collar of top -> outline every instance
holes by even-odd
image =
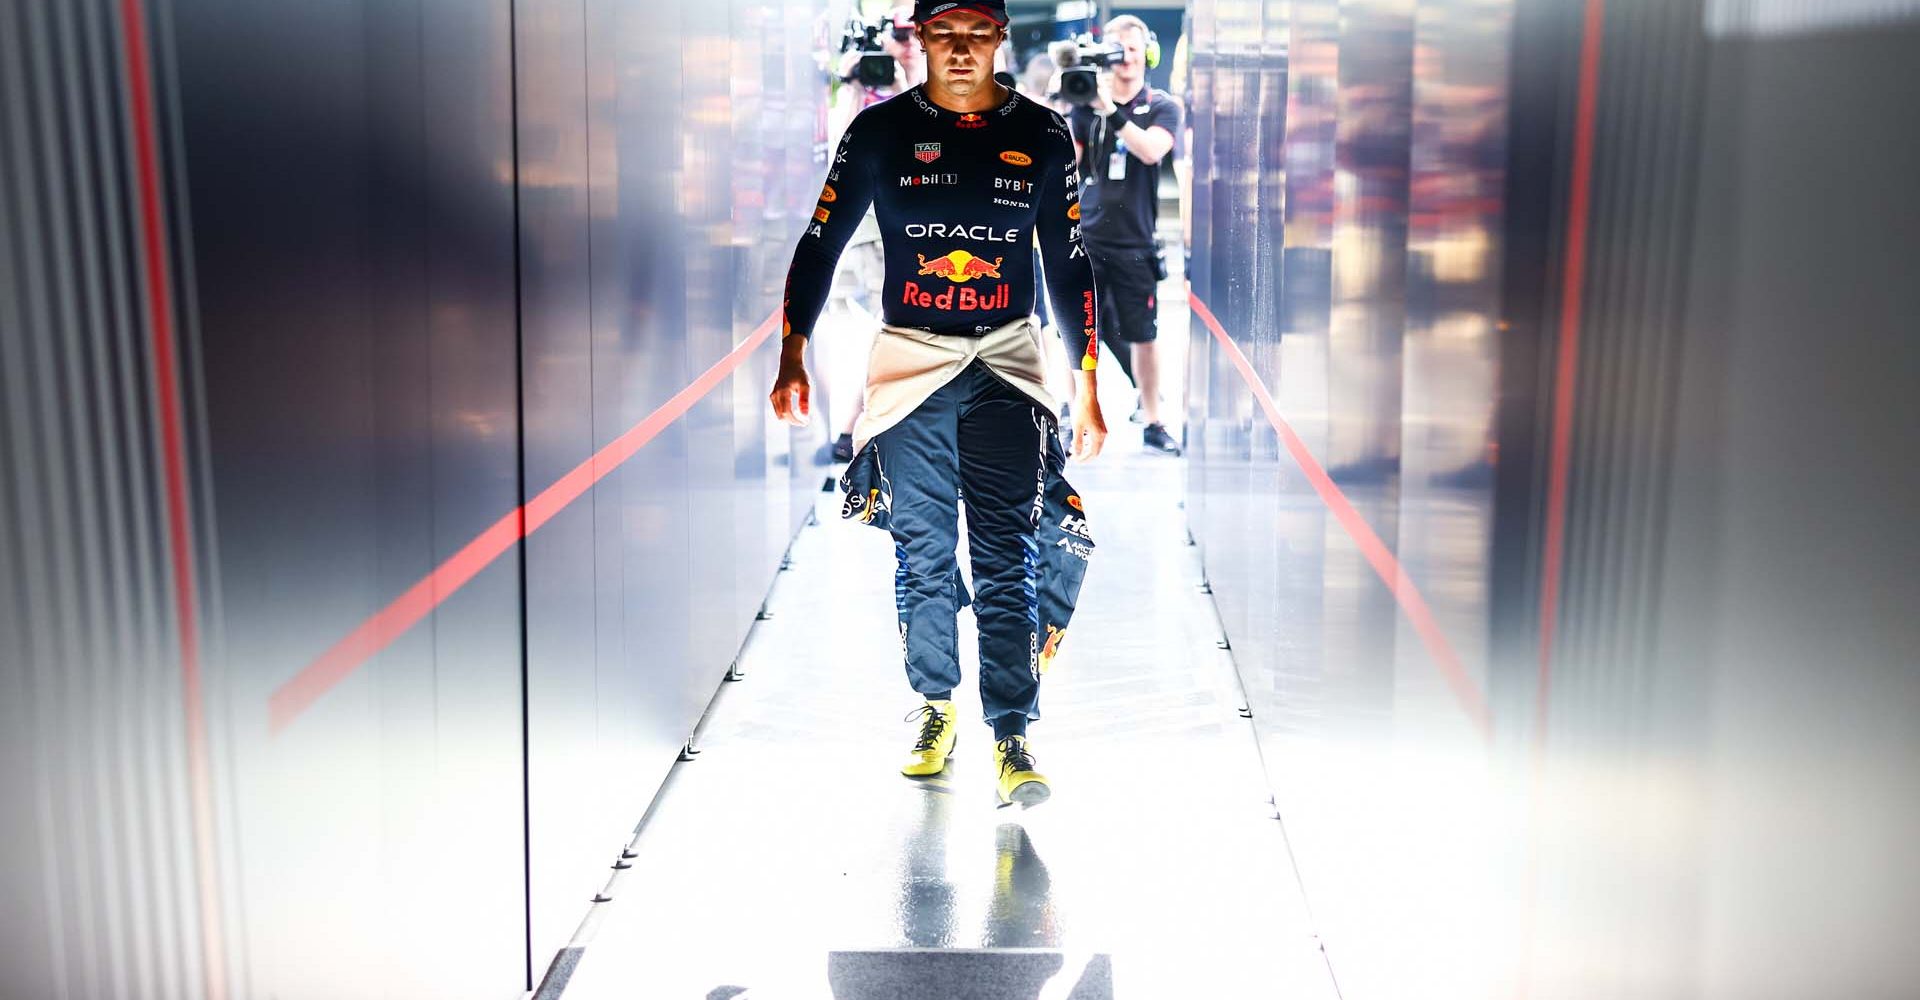
[[[1003,28],[1009,21],[1005,0],[916,0],[913,16],[913,21],[924,24],[949,14],[963,11],[981,14]]]
[[[938,105],[926,94],[926,86],[922,84],[908,91],[908,95],[919,110],[940,121],[950,123],[961,128],[982,127],[1010,113],[1021,99],[1019,93],[1011,88],[1006,88],[1006,95],[1003,101],[995,107],[975,112],[957,112]]]

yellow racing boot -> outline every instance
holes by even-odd
[[[921,719],[921,730],[901,770],[904,775],[918,777],[940,774],[953,753],[957,740],[957,732],[954,726],[954,710],[951,700],[928,701],[920,708],[908,714],[907,720]]]
[[[1027,808],[1047,801],[1051,793],[1048,779],[1037,770],[1025,736],[1016,735],[999,740],[995,747],[999,800],[1002,805],[1017,804]]]

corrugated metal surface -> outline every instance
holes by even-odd
[[[1195,323],[1189,374],[1189,519],[1244,683],[1294,860],[1344,996],[1485,996],[1499,976],[1473,957],[1493,947],[1480,899],[1492,802],[1486,784],[1488,633],[1504,134],[1509,7],[1506,2],[1210,2],[1194,4]]]
[[[1920,807],[1903,769],[1915,747],[1915,597],[1912,463],[1913,363],[1911,258],[1913,30],[1886,5],[1534,2],[1288,4],[1263,30],[1285,32],[1286,117],[1272,114],[1246,82],[1252,8],[1223,0],[1195,5],[1195,314],[1189,514],[1256,718],[1282,823],[1343,996],[1896,996],[1917,976],[1899,936],[1920,897],[1919,871],[1898,841]],[[1285,170],[1285,223],[1275,226],[1247,178]],[[1263,424],[1281,432],[1278,475],[1264,474]],[[1264,280],[1263,242],[1283,245],[1279,281]],[[1247,133],[1285,132],[1277,159]],[[1277,318],[1257,305],[1277,287]]]
[[[763,400],[775,358],[762,345],[799,214],[811,200],[823,94],[813,62],[814,2],[675,5],[327,1],[263,5],[176,1],[10,6],[0,38],[4,148],[4,602],[4,833],[4,993],[26,996],[518,996],[579,920],[739,645],[820,479],[809,441],[772,422]],[[676,398],[654,436],[624,461],[568,475]],[[718,363],[717,385],[687,388]]]
[[[206,734],[195,722],[195,553],[178,545],[180,533],[193,534],[196,487],[167,456],[195,450],[191,437],[165,432],[162,407],[192,407],[191,343],[181,365],[167,355],[180,347],[168,302],[176,292],[167,214],[149,214],[168,177],[140,169],[158,138],[149,104],[135,99],[166,67],[141,63],[152,49],[137,6],[92,4],[12,5],[0,16],[0,285],[0,481],[0,664],[0,791],[7,856],[0,864],[0,976],[9,995],[49,997],[210,996],[220,983],[205,962],[222,948],[210,816],[194,817],[192,746]]]

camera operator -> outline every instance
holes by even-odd
[[[880,229],[870,211],[850,240],[834,278],[826,323],[847,329],[846,335],[826,338],[816,348],[823,380],[822,406],[830,420],[831,436],[815,459],[819,465],[852,460],[852,431],[864,407],[862,388],[867,358],[881,310],[880,296],[884,269]],[[838,83],[829,110],[828,148],[837,148],[848,125],[864,109],[926,82],[926,58],[914,29],[911,4],[901,5],[872,22],[856,20],[848,29],[835,70]]]
[[[1146,85],[1145,75],[1150,34],[1145,23],[1133,15],[1118,15],[1104,26],[1106,43],[1120,46],[1120,55],[1098,78],[1098,86],[1089,103],[1076,105],[1069,118],[1079,157],[1083,194],[1083,233],[1100,292],[1100,331],[1103,342],[1117,355],[1140,392],[1138,419],[1145,424],[1142,440],[1147,448],[1176,456],[1181,451],[1161,420],[1156,334],[1157,284],[1165,275],[1155,240],[1161,168],[1178,157],[1183,111],[1177,100]],[[1078,331],[1066,329],[1070,341],[1080,338]],[[1070,353],[1086,345],[1069,342]]]
[[[857,21],[849,26],[848,37],[844,39],[836,74],[841,85],[833,96],[830,126],[830,145],[837,145],[839,137],[853,117],[866,107],[925,82],[926,74],[925,57],[913,32],[911,5],[902,5],[870,23]]]

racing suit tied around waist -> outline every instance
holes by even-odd
[[[1015,389],[1032,399],[1050,417],[1060,409],[1048,389],[1039,329],[1033,317],[1026,316],[993,329],[981,336],[942,335],[925,330],[883,324],[870,352],[864,410],[852,431],[856,455],[876,436],[894,426],[977,359]]]

